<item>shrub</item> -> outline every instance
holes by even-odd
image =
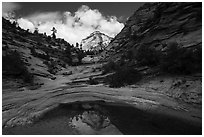
[[[34,78],[33,74],[29,73],[27,70],[27,68],[23,73],[23,77],[22,77],[24,82],[31,83],[32,85],[33,81],[33,76]]]
[[[30,51],[33,56],[36,57],[46,60],[50,60],[50,57],[48,53],[46,51],[46,54],[37,53],[34,46],[30,48]]]
[[[37,54],[37,58],[38,57],[45,60],[50,60],[50,58],[49,54]]]
[[[133,50],[128,50],[126,57],[127,59],[131,61],[133,58],[134,60],[134,54]]]
[[[8,75],[6,76],[11,76],[23,79],[25,81],[23,82],[32,83],[33,81],[33,76],[32,74],[28,72],[27,68],[21,58],[19,53],[16,51],[11,51],[7,52],[7,55],[2,57],[2,69],[5,73],[4,74]]]
[[[88,84],[93,85],[99,84],[98,83],[98,81],[97,81],[91,77],[90,77],[88,81]]]
[[[197,72],[201,72],[202,68],[202,50],[201,46],[198,47],[193,50],[194,49],[188,49],[181,47],[179,47],[177,43],[171,43],[167,49],[161,60],[161,71],[162,69],[165,73],[166,72],[173,74],[191,74]]]
[[[202,68],[202,46],[199,46],[193,49],[190,49],[184,48],[181,46],[179,46],[177,42],[173,42],[169,43],[165,52],[163,53],[159,52],[152,48],[150,48],[146,45],[142,45],[138,50],[138,52],[136,56],[137,62],[138,60],[138,65],[143,66],[147,66],[151,67],[155,66],[159,66],[161,71],[172,74],[191,74],[197,72],[201,72]]]
[[[148,45],[141,45],[141,46],[138,50],[136,57],[137,62],[138,60],[139,65],[144,66],[150,66],[150,67],[159,65],[160,63],[161,52],[160,51],[156,51],[156,49],[148,47]]]
[[[111,75],[106,78],[105,79],[105,83],[108,83],[110,87],[111,87],[115,88],[124,86],[129,84],[133,84],[139,81],[142,77],[140,73],[136,70],[133,68],[123,67],[119,69],[115,72],[115,73]]]
[[[103,69],[102,73],[105,74],[110,73],[108,72],[112,72],[116,70],[117,70],[118,66],[115,62],[111,61],[109,61],[109,62],[104,65],[103,65],[102,69]]]
[[[57,64],[55,62],[51,62],[47,64],[48,68],[48,72],[50,72],[50,73],[55,75],[57,73],[58,69],[57,68]]]
[[[37,42],[38,47],[39,46],[43,46],[44,45],[40,42]]]
[[[66,64],[71,65],[72,65],[72,58],[71,57],[69,58],[64,56],[62,59]]]
[[[2,46],[2,50],[8,50],[9,48],[7,44],[6,46]]]

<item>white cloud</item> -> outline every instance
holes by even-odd
[[[101,13],[97,10],[96,9],[94,10],[89,9],[89,7],[84,5],[75,13],[75,16],[79,18],[79,21],[85,25],[89,26],[93,26],[95,27],[97,26],[99,21],[102,19],[103,19],[103,17]]]
[[[26,19],[30,20],[32,22],[36,25],[42,24],[48,22],[55,21],[53,22],[61,20],[61,14],[58,12],[45,12],[43,13],[35,13],[31,15],[26,17]]]
[[[110,36],[113,37],[120,32],[124,25],[123,23],[118,22],[118,19],[114,16],[106,17],[101,14],[99,10],[95,9],[90,9],[87,5],[83,5],[74,13],[67,11],[63,13],[57,12],[50,12],[36,13],[22,18],[18,20],[19,25],[24,27],[24,29],[30,29],[38,26],[39,32],[43,33],[46,32],[49,36],[52,32],[51,31],[52,27],[55,27],[57,30],[56,36],[62,38],[63,38],[72,44],[74,44],[77,42],[81,42],[82,39],[85,38],[91,33],[97,30]]]
[[[26,30],[28,29],[32,32],[33,32],[35,28],[34,24],[30,21],[26,19],[22,18],[18,19],[17,22],[18,22],[20,27]]]

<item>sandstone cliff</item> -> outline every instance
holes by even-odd
[[[201,46],[202,42],[202,3],[148,3],[140,8],[129,18],[121,32],[113,39],[106,49],[108,50],[102,53],[103,60],[104,58],[107,60],[111,58],[114,60],[121,58],[122,55],[131,50],[134,51],[134,54],[137,54],[137,50],[143,45],[147,45],[152,48],[163,51],[167,47],[169,43],[173,42],[177,42],[179,46],[190,48],[198,46]]]

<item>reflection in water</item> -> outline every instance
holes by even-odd
[[[71,126],[76,129],[82,134],[121,134],[121,132],[113,125],[111,123],[107,115],[102,114],[98,111],[88,110],[90,111],[85,111],[81,114],[76,115],[73,117],[69,119],[69,126]]]
[[[96,102],[92,104],[87,103],[83,102],[82,104],[77,103],[66,105],[60,106],[54,110],[50,111],[46,114],[34,124],[30,125],[13,127],[11,128],[3,128],[3,134],[20,135],[35,135],[33,134],[42,135],[58,135],[79,134],[86,135],[90,134],[95,135],[119,135],[123,134],[130,135],[168,135],[172,134],[175,135],[198,134],[202,134],[202,125],[203,124],[187,120],[179,119],[179,118],[157,113],[152,113],[140,110],[134,107],[130,106],[122,106],[101,104],[99,106]]]

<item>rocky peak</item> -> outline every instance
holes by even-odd
[[[101,31],[95,31],[92,33],[87,37],[83,39],[82,38],[81,45],[82,43],[82,48],[85,50],[89,50],[93,51],[93,50],[97,51],[104,50],[110,42],[112,39],[112,38],[105,34],[100,32]]]
[[[99,31],[95,31],[89,35],[99,35],[101,34],[106,35],[104,34]]]

